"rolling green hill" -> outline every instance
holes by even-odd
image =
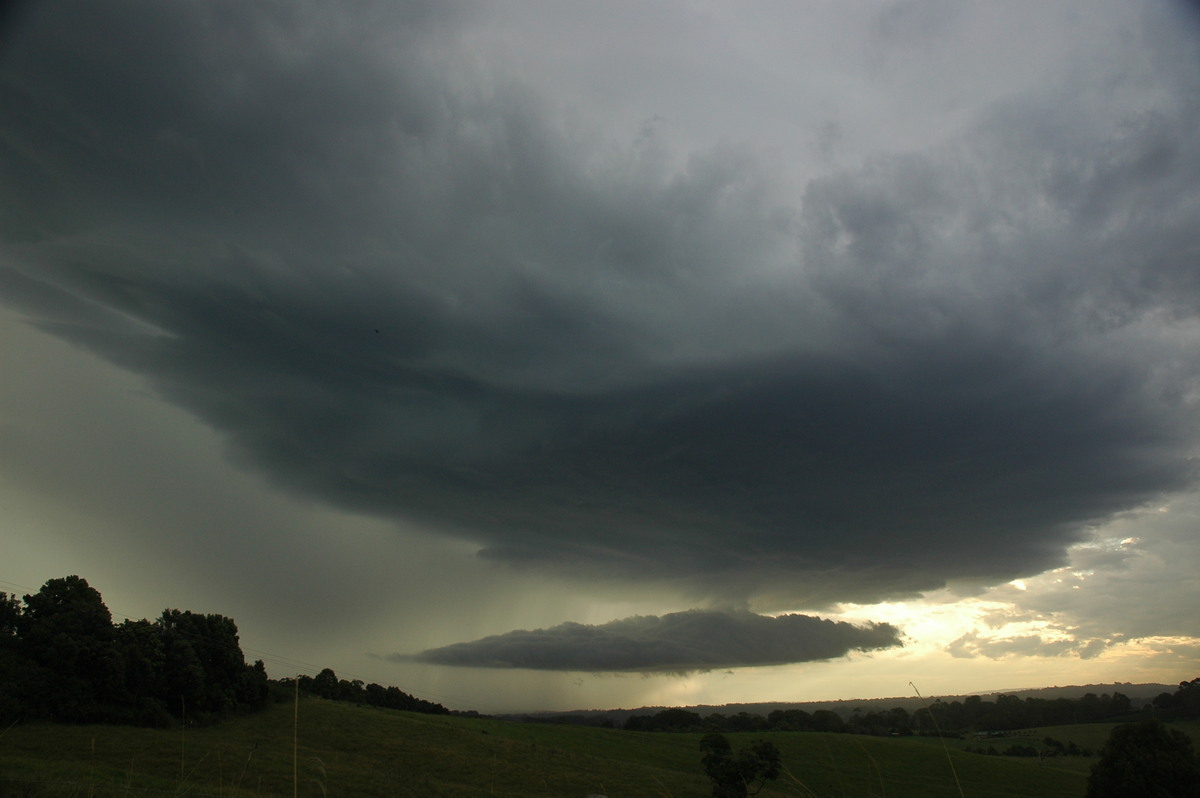
[[[583,797],[589,795],[706,798],[711,790],[699,764],[699,735],[640,733],[584,727],[512,723],[498,720],[417,714],[355,706],[311,698],[300,700],[295,765],[293,758],[293,706],[279,703],[262,712],[203,728],[160,730],[113,726],[66,726],[43,724],[11,727],[0,736],[0,796],[140,796],[169,795],[246,797],[291,796],[295,766],[300,796],[442,796]],[[959,796],[954,774],[941,745],[910,740],[795,732],[728,736],[736,749],[752,738],[767,737],[780,748],[788,774],[762,792],[762,796],[888,796]],[[1083,796],[1084,772],[1023,760],[950,752],[963,795],[987,798],[1006,796]]]

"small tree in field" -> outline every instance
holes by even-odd
[[[767,741],[757,741],[735,754],[727,738],[720,734],[708,734],[701,740],[702,762],[706,772],[713,784],[712,792],[713,798],[746,798],[759,792],[766,782],[777,778],[781,768],[780,753],[774,744]]]
[[[1169,728],[1159,721],[1152,720],[1116,726],[1100,753],[1100,760],[1092,768],[1088,783],[1087,798],[1124,798],[1137,795],[1141,798],[1175,798],[1179,796],[1200,796],[1200,762],[1193,750],[1190,738],[1178,730]]]

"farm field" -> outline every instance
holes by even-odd
[[[263,712],[203,728],[155,730],[113,726],[63,726],[44,724],[10,727],[0,738],[0,796],[106,796],[169,795],[249,797],[292,796],[294,768],[300,796],[584,796],[588,795],[705,798],[711,790],[699,764],[699,734],[634,733],[617,730],[416,714],[348,705],[313,698],[300,700],[295,760],[293,756],[293,707],[279,703]],[[763,796],[888,796],[894,798],[925,796],[1083,796],[1087,767],[1061,767],[1029,759],[990,757],[951,749],[949,762],[941,746],[922,741],[804,732],[728,735],[735,749],[755,738],[769,738],[781,751],[786,774],[759,794]]]

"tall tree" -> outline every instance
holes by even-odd
[[[760,740],[735,753],[727,738],[720,734],[708,734],[703,737],[700,744],[702,755],[701,761],[706,773],[712,782],[712,798],[744,798],[758,793],[767,782],[777,778],[781,769],[781,754],[773,743]]]
[[[4,592],[0,592],[0,648],[16,638],[18,622],[21,614],[21,604],[16,596],[10,596]]]
[[[29,669],[25,653],[21,648],[21,640],[18,635],[18,625],[21,613],[21,602],[15,597],[0,591],[0,723],[7,723],[22,716],[21,709],[28,691],[25,683],[29,675]]]
[[[180,710],[205,716],[219,715],[237,708],[245,696],[258,694],[256,674],[263,669],[246,665],[239,643],[237,627],[232,619],[217,614],[201,614],[188,611],[165,610],[159,621],[164,644],[166,688],[171,699],[168,704],[172,712]]]
[[[267,674],[261,662],[246,666],[232,619],[168,609],[157,622],[128,620],[115,627],[99,592],[78,575],[49,580],[36,594],[25,596],[23,604],[0,592],[0,723],[16,720],[45,719],[73,722],[103,722],[166,725],[186,709],[189,720],[215,718],[230,711],[258,708],[267,701]]]
[[[1200,764],[1188,736],[1155,720],[1116,726],[1100,753],[1100,759],[1092,768],[1088,783],[1087,798],[1126,798],[1133,795],[1142,798],[1179,798],[1185,796],[1200,796]]]
[[[166,655],[161,627],[157,624],[144,620],[127,620],[116,627],[116,644],[124,665],[126,700],[130,722],[140,725],[163,726],[170,724],[171,717],[168,709],[169,693],[166,675]]]
[[[119,701],[124,685],[123,663],[115,645],[111,616],[99,593],[78,575],[48,580],[38,593],[24,596],[25,607],[17,622],[17,630],[24,650],[39,670],[34,679],[33,689],[42,702],[43,708],[53,719],[74,721],[102,720],[107,713],[103,706]]]

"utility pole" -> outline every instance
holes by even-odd
[[[293,798],[298,798],[298,695],[299,677],[297,676],[294,681],[294,719],[293,742]]]

